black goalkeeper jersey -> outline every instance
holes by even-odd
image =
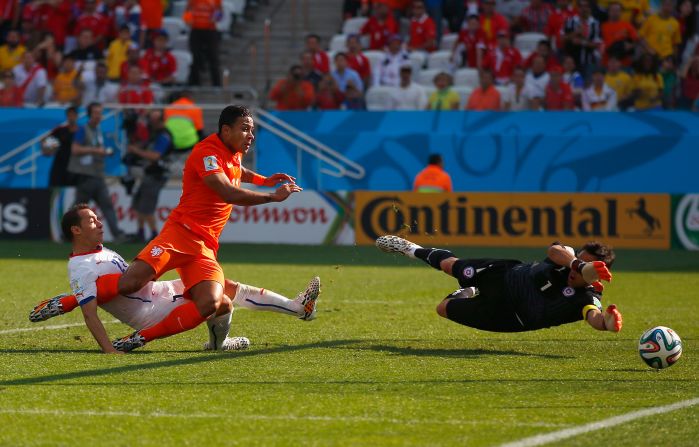
[[[507,286],[507,293],[525,327],[530,330],[545,328],[582,320],[589,309],[589,305],[602,311],[600,296],[592,287],[574,288],[567,285],[567,278],[570,271],[567,267],[558,266],[548,259],[530,264],[518,264],[509,269],[505,276],[505,282]]]

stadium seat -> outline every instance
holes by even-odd
[[[378,68],[384,58],[384,52],[375,50],[369,50],[362,53],[367,57],[368,61],[369,60],[372,72]]]
[[[451,55],[451,51],[441,50],[429,54],[427,58],[427,68],[432,69],[439,69],[444,71],[453,72],[453,65],[450,61]]]
[[[335,52],[344,52],[347,50],[346,46],[347,34],[337,34],[332,37],[330,41],[328,50]]]
[[[479,82],[478,70],[471,68],[464,68],[456,71],[454,77],[454,86],[477,87]]]
[[[473,88],[464,86],[457,86],[453,87],[454,92],[455,90],[459,95],[461,100],[460,103],[460,109],[465,109],[467,103],[470,96],[473,91]]]
[[[447,50],[451,51],[455,42],[458,40],[458,34],[456,33],[450,33],[452,34],[447,34],[442,36],[442,39],[440,43],[439,49],[442,50]]]
[[[384,86],[374,86],[367,91],[365,97],[366,104],[369,111],[376,111],[391,110],[393,106],[392,94],[396,87]]]
[[[525,51],[531,52],[535,50],[539,41],[547,39],[547,36],[541,33],[531,32],[527,32],[516,35],[514,45],[520,52]]]
[[[501,99],[502,99],[508,89],[508,86],[506,85],[496,85],[496,90],[500,93]]]
[[[171,4],[172,5],[169,16],[172,17],[181,18],[186,8],[187,2],[187,0],[173,0]]]
[[[446,70],[438,69],[428,69],[422,70],[417,74],[416,81],[419,84],[423,86],[432,86],[434,77],[438,74]]]
[[[413,70],[414,77],[418,71],[419,72],[424,66],[427,58],[427,53],[420,51],[413,51],[409,53],[409,55]]]
[[[354,34],[359,34],[361,29],[368,19],[367,17],[353,17],[355,18],[350,18],[345,21],[342,29],[342,33],[347,35]]]
[[[163,17],[162,27],[168,34],[170,47],[173,49],[184,50],[189,48],[188,40],[189,36],[189,29],[182,19],[178,17]]]
[[[174,76],[176,84],[183,84],[187,83],[189,75],[191,63],[192,63],[192,56],[189,51],[181,50],[172,50],[172,55],[176,58],[177,66]]]

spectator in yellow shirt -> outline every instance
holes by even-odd
[[[663,59],[669,56],[675,56],[681,40],[678,21],[672,16],[673,10],[673,0],[663,0],[661,6],[659,13],[648,18],[643,24],[639,33],[642,39],[642,43],[645,49],[653,55],[660,59]]]
[[[437,90],[430,95],[428,109],[433,110],[458,110],[460,105],[460,95],[450,87],[453,85],[453,80],[452,76],[445,72],[441,72],[434,77],[433,82]]]
[[[74,59],[67,54],[62,61],[58,72],[53,82],[53,101],[63,104],[71,104],[76,105],[80,103],[79,72],[76,68]]]
[[[639,27],[645,20],[649,14],[650,10],[649,0],[619,0],[622,10],[621,20],[626,21]]]
[[[616,56],[610,56],[608,59],[608,69],[605,78],[605,83],[616,92],[618,107],[620,110],[624,110],[633,104],[633,99],[631,96],[633,88],[632,80],[630,75],[621,69],[621,61]]]
[[[7,34],[4,45],[0,46],[0,72],[10,71],[11,70],[20,63],[22,55],[24,54],[26,50],[25,46],[20,43],[20,35],[18,31],[14,30],[10,30]]]
[[[106,63],[108,71],[107,74],[108,78],[113,81],[120,81],[122,63],[127,60],[127,51],[131,45],[130,32],[128,25],[122,25],[119,30],[118,38],[112,41],[108,48],[107,52]]]
[[[641,58],[632,79],[633,84],[634,102],[634,106],[638,111],[657,110],[662,110],[663,79],[658,72],[658,63],[656,58],[650,54],[644,54]]]

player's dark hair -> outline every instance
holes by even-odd
[[[72,206],[63,216],[61,220],[61,228],[62,234],[65,240],[72,242],[74,237],[73,236],[71,229],[74,226],[80,226],[80,218],[79,211],[85,209],[89,209],[89,205],[85,203],[79,203]]]
[[[219,118],[218,127],[218,131],[220,135],[223,125],[232,126],[236,122],[238,118],[245,117],[252,117],[252,114],[249,109],[241,105],[232,105],[224,108],[221,113]]]
[[[603,261],[610,269],[615,260],[615,253],[611,246],[595,241],[591,241],[582,246],[581,250],[586,252],[595,257],[598,261]]]
[[[428,158],[428,164],[433,165],[437,165],[442,163],[443,161],[443,157],[439,154],[430,154]]]

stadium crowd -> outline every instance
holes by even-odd
[[[345,0],[343,33],[332,38],[329,52],[323,51],[319,36],[307,35],[305,50],[285,78],[276,83],[269,95],[280,110],[339,109],[406,110],[427,109],[516,110],[624,110],[699,109],[699,38],[697,34],[697,0],[689,0],[558,0],[551,2],[544,0]]]

